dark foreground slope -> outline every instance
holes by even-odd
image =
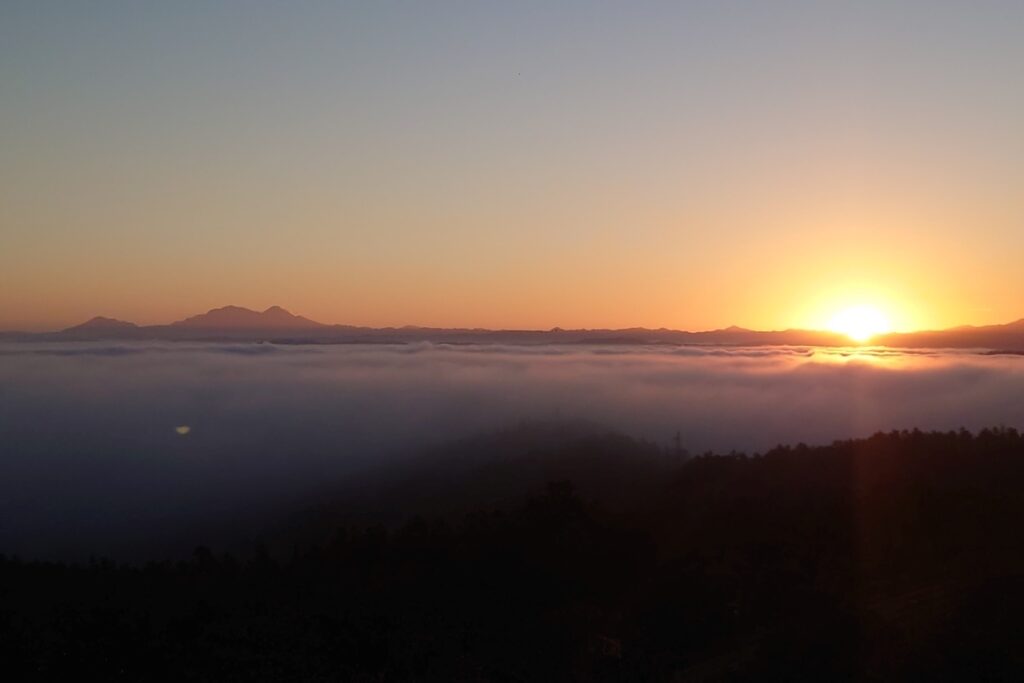
[[[531,497],[457,517],[413,519],[397,527],[341,527],[320,543],[277,558],[260,551],[237,559],[198,549],[192,561],[130,567],[99,563],[79,567],[0,561],[0,657],[15,680],[433,680],[512,681],[525,680],[1024,680],[1024,535],[1024,439],[1012,429],[969,434],[894,433],[818,448],[780,448],[760,457],[701,457],[673,466],[657,479],[633,478],[611,497],[609,448],[620,452],[623,473],[640,445],[621,439],[559,446],[549,457],[571,452],[575,467],[587,468],[586,448],[601,450],[602,484],[581,495],[567,482],[552,483]],[[451,486],[472,489],[473,477],[457,476]]]

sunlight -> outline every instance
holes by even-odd
[[[869,305],[859,305],[842,310],[829,321],[828,329],[834,332],[844,334],[857,343],[865,343],[875,336],[892,330],[888,317],[877,308]]]

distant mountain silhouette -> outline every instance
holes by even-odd
[[[166,325],[138,326],[129,322],[100,317],[56,333],[4,333],[3,339],[46,340],[147,339],[151,340],[266,341],[297,344],[377,343],[405,343],[422,342],[464,344],[562,344],[683,345],[737,347],[746,346],[803,346],[846,347],[855,345],[847,336],[833,332],[795,329],[772,331],[752,330],[734,325],[727,328],[695,332],[662,328],[576,329],[521,330],[468,328],[440,328],[413,326],[377,328],[321,323],[292,313],[279,306],[272,306],[261,312],[237,306],[225,306]],[[942,330],[885,334],[872,339],[869,345],[895,348],[940,348],[977,349],[993,353],[1024,353],[1024,318],[1008,324],[983,326],[963,326]]]
[[[964,326],[943,330],[888,334],[876,338],[873,343],[884,346],[914,348],[971,348],[1012,351],[1024,351],[1024,318],[1008,324],[981,326]]]
[[[19,334],[14,338],[27,340],[56,338],[61,340],[74,341],[86,341],[106,339],[122,339],[127,340],[144,338],[148,337],[147,328],[141,327],[131,322],[100,316],[96,316],[83,323],[65,329],[59,332],[50,334]]]
[[[325,325],[294,314],[278,306],[272,306],[260,313],[246,308],[231,305],[210,310],[206,313],[193,316],[171,324],[172,327],[185,327],[211,329],[253,329],[262,330],[285,329],[309,329],[325,327]]]
[[[85,322],[75,326],[63,330],[63,332],[71,333],[75,332],[97,330],[118,330],[137,329],[137,325],[133,323],[116,319],[100,316],[96,316]]]

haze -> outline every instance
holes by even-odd
[[[839,309],[865,303],[883,308],[897,329],[1005,322],[1021,317],[1024,190],[1019,165],[1024,152],[1024,91],[1019,88],[1024,4],[1017,2],[714,2],[616,5],[589,3],[303,3],[172,3],[168,4],[4,2],[0,22],[0,329],[54,330],[100,314],[145,323],[167,322],[228,303],[262,309],[277,302],[313,319],[354,324],[514,327],[818,327]]]
[[[779,443],[818,443],[912,425],[925,429],[976,429],[993,424],[1019,424],[1024,410],[1024,368],[1019,358],[947,353],[845,352],[796,348],[694,348],[396,345],[290,346],[176,343],[148,344],[58,343],[6,345],[0,353],[0,521],[0,548],[33,557],[164,552],[183,535],[186,553],[197,540],[182,530],[200,521],[207,535],[228,519],[272,514],[283,501],[308,501],[315,492],[348,480],[366,467],[396,467],[432,447],[527,420],[588,420],[600,430],[615,429],[669,447],[676,432],[691,452],[767,449]],[[495,455],[486,450],[472,455],[483,464]]]

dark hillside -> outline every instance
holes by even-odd
[[[583,496],[568,481],[552,482],[532,496],[457,516],[412,517],[398,527],[341,525],[324,541],[277,558],[260,549],[241,559],[198,548],[192,561],[132,567],[98,562],[81,567],[7,560],[0,561],[0,654],[16,680],[92,679],[157,680],[624,680],[1022,680],[1024,641],[1018,619],[1024,608],[1024,438],[1014,430],[998,429],[977,434],[900,432],[820,447],[780,447],[762,456],[709,456],[666,467],[660,477],[614,487],[591,485]],[[615,476],[607,452],[635,453],[640,446],[620,437],[586,438],[556,448],[570,455],[559,474],[588,469],[584,452],[603,453],[604,483]],[[469,470],[449,479],[456,498],[478,486]]]

